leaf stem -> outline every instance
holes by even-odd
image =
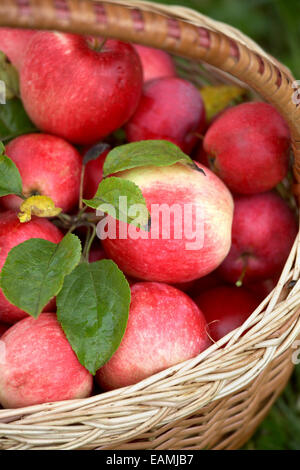
[[[85,171],[86,165],[84,164],[83,163],[81,171],[80,184],[79,201],[79,209],[80,211],[83,207],[83,189],[84,181]]]
[[[243,283],[244,277],[245,277],[248,266],[248,261],[246,257],[244,257],[244,264],[242,272],[239,278],[236,283],[237,288],[238,287],[241,287]]]
[[[86,240],[85,245],[83,252],[83,257],[88,263],[89,257],[89,255],[92,244],[96,236],[96,226],[93,224],[89,224],[88,228],[88,232]],[[92,235],[91,232],[91,228],[92,230]]]

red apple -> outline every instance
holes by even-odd
[[[273,192],[269,192],[256,195],[236,197],[232,231],[232,244],[230,252],[220,267],[218,272],[224,280],[235,283],[240,279],[247,283],[270,278],[274,276],[282,269],[290,251],[298,231],[296,219],[294,214],[283,199]]]
[[[209,156],[205,151],[203,147],[203,143],[201,142],[196,150],[194,157],[194,159],[203,165],[208,167],[210,166],[209,157]]]
[[[247,289],[251,291],[253,293],[262,301],[274,290],[278,282],[281,272],[280,273],[272,278],[259,281],[250,283],[247,284]]]
[[[76,35],[57,32],[39,32],[32,39],[26,52],[20,77],[21,95],[25,108],[33,122],[43,131],[60,136],[74,143],[88,145],[97,142],[127,122],[136,109],[141,95],[143,79],[142,68],[139,58],[133,47],[129,44],[114,40],[107,40],[103,45],[94,39]]]
[[[109,361],[96,373],[96,380],[103,390],[110,390],[136,383],[147,377],[171,366],[189,359],[197,355],[211,344],[206,332],[206,324],[203,314],[192,300],[186,294],[175,288],[161,283],[136,283],[131,288],[131,302],[128,322],[126,331],[119,348]]]
[[[289,162],[290,132],[284,120],[274,107],[269,104],[261,102],[252,102],[238,105],[227,110],[209,127],[204,139],[204,149],[209,155],[211,166],[218,175],[232,191],[242,194],[252,194],[267,191],[276,186],[287,174]]]
[[[142,64],[143,70],[144,82],[155,79],[165,77],[176,76],[176,69],[173,61],[170,55],[164,51],[157,49],[136,44],[134,44],[135,49],[139,56]]]
[[[182,291],[188,293],[190,293],[193,289],[196,281],[194,280],[185,282],[181,283],[178,283],[172,284],[173,286]]]
[[[9,252],[13,247],[31,238],[41,238],[55,243],[59,243],[63,236],[59,229],[49,221],[47,219],[33,218],[30,222],[24,223],[20,222],[15,212],[11,211],[8,211],[0,214],[0,270],[2,268]],[[11,324],[20,320],[27,316],[27,313],[23,311],[9,302],[4,295],[0,288],[0,322]],[[53,301],[49,303],[53,305]]]
[[[9,327],[9,325],[2,323],[0,323],[0,338]]]
[[[23,29],[0,27],[0,49],[8,58],[16,68],[20,69],[22,65],[25,52],[30,41],[34,34],[36,34],[36,31]]]
[[[18,168],[23,182],[23,192],[26,197],[37,194],[45,195],[51,197],[57,207],[61,208],[66,212],[70,210],[78,203],[82,160],[80,155],[74,147],[64,140],[55,136],[44,134],[28,134],[16,138],[9,143],[6,147],[6,153],[14,162]],[[17,196],[10,195],[1,198],[1,203],[4,208],[17,210],[23,200]]]
[[[89,161],[86,165],[85,170],[84,181],[83,196],[85,199],[89,199],[93,198],[103,177],[103,167],[106,157],[110,150],[109,148],[102,151],[96,159]]]
[[[105,252],[99,242],[97,243],[95,242],[92,247],[89,254],[89,261],[90,263],[102,260],[107,258]]]
[[[203,168],[206,175],[179,163],[168,167],[147,167],[131,169],[118,174],[122,178],[132,181],[140,187],[151,215],[151,228],[149,232],[143,230],[137,231],[133,225],[128,225],[124,222],[117,222],[109,217],[104,220],[101,231],[98,225],[98,236],[103,239],[102,244],[109,258],[113,259],[126,274],[134,278],[152,281],[165,282],[171,284],[191,281],[209,273],[218,267],[226,256],[230,248],[231,240],[231,228],[233,212],[233,203],[231,195],[226,187],[218,177],[208,169],[197,164],[199,168]],[[110,222],[116,229],[116,233],[109,229]]]
[[[219,286],[222,284],[224,285],[224,281],[222,280],[218,274],[217,270],[215,270],[207,275],[198,279],[195,281],[191,292],[192,298],[205,291]]]
[[[178,145],[185,153],[190,153],[198,139],[197,134],[201,134],[205,126],[205,110],[202,98],[197,88],[191,83],[180,78],[172,77],[166,77],[159,79],[150,81],[144,85],[143,94],[137,110],[125,127],[127,138],[129,142],[145,140],[168,140]]]
[[[199,294],[194,300],[203,313],[208,324],[208,332],[213,341],[217,341],[231,331],[241,326],[244,322],[259,304],[258,298],[248,290],[242,287],[226,286],[220,286],[208,290]]]
[[[45,313],[40,315],[38,319],[30,318],[24,319],[13,326],[2,336],[1,342],[4,347],[4,352],[0,358],[0,402],[4,408],[16,408],[49,402],[88,397],[92,393],[93,380],[92,376],[79,362],[58,322],[54,313]]]

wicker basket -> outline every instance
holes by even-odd
[[[292,346],[300,331],[300,296],[298,280],[300,267],[300,253],[298,236],[277,286],[255,311],[243,326],[228,335],[195,358],[166,370],[132,386],[84,399],[39,405],[16,410],[0,410],[0,449],[211,449],[237,449],[247,441],[287,382],[292,371]],[[41,29],[52,29],[112,37],[164,49],[176,55],[204,63],[212,74],[219,70],[222,76],[233,78],[244,83],[277,108],[289,124],[292,134],[294,157],[295,193],[299,195],[300,167],[300,108],[291,100],[295,90],[292,85],[293,79],[289,71],[238,31],[226,25],[211,20],[189,9],[178,7],[168,7],[141,1],[41,0],[0,0],[0,25]]]

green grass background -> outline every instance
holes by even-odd
[[[223,21],[236,27],[257,41],[263,48],[290,68],[296,79],[300,79],[300,0],[160,0],[161,3],[182,5],[193,8],[217,20]],[[280,398],[272,408],[268,416],[260,426],[254,436],[246,445],[245,449],[270,450],[300,450],[300,365],[297,366],[290,382]]]
[[[160,3],[181,5],[195,9],[213,18],[224,22],[236,27],[254,39],[270,53],[289,67],[293,72],[296,77],[300,79],[300,63],[299,56],[300,34],[300,0],[158,0],[152,0]]]

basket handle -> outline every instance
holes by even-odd
[[[139,43],[165,50],[180,56],[204,62],[217,67],[247,84],[267,101],[275,106],[287,122],[291,131],[294,156],[295,194],[300,198],[300,108],[293,98],[296,92],[293,77],[285,67],[263,51],[251,40],[229,26],[214,21],[189,9],[178,7],[170,7],[139,0],[66,0],[0,0],[0,26],[21,27],[33,29],[51,29],[83,34],[90,34],[116,38],[121,40]]]

